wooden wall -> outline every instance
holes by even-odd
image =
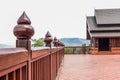
[[[120,38],[109,38],[110,40],[110,47],[120,47]],[[93,42],[90,44],[93,44],[92,47],[98,48],[99,42],[98,43],[99,39],[100,38],[92,38],[91,42]]]
[[[110,38],[110,41],[111,47],[120,47],[120,38]]]

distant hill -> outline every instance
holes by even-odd
[[[14,46],[13,45],[1,44],[0,43],[0,48],[13,48]]]
[[[85,39],[77,38],[62,38],[59,40],[65,44],[65,46],[83,46],[81,45],[86,44],[87,47],[90,43],[90,41]]]

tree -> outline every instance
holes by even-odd
[[[44,39],[42,38],[38,38],[40,39],[34,39],[32,40],[33,42],[32,46],[35,47],[45,46],[44,45]]]

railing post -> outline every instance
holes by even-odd
[[[58,44],[58,40],[55,36],[54,39],[53,43],[56,48],[57,48],[56,57],[56,74],[57,74],[59,67],[59,55],[60,57],[59,52]]]
[[[34,34],[34,30],[32,26],[30,25],[31,23],[30,19],[28,17],[24,11],[23,13],[19,18],[17,22],[18,25],[15,26],[13,32],[14,34],[17,38],[16,43],[16,47],[22,47],[27,49],[28,51],[28,58],[29,56],[28,65],[28,80],[31,80],[31,59],[32,55],[31,48],[31,41],[30,40],[31,38]]]
[[[53,43],[55,47],[58,47],[58,40],[55,36],[54,39]]]
[[[45,36],[44,43],[45,41],[46,47],[50,47],[50,80],[52,80],[52,60],[51,47],[51,43],[53,40],[49,31],[48,31]]]
[[[46,43],[46,47],[50,47],[51,49],[51,44],[52,40],[53,40],[49,31],[48,31],[45,36],[44,42]]]
[[[64,56],[64,53],[62,53],[62,54],[60,53],[60,64],[61,63]],[[62,42],[58,41],[58,44],[59,46],[64,47],[65,46]],[[60,52],[62,52],[60,51]]]
[[[83,54],[86,54],[86,45],[84,45],[83,44],[82,49]]]

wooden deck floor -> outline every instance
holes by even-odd
[[[120,55],[65,55],[63,62],[60,69],[57,77],[56,80],[120,80]]]

